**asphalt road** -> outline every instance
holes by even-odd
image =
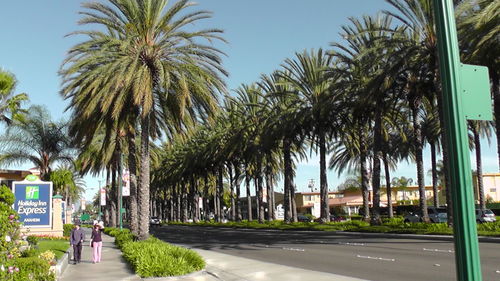
[[[455,275],[454,250],[452,242],[446,241],[376,237],[352,234],[339,234],[324,232],[298,231],[287,231],[234,229],[185,226],[161,226],[163,227],[150,229],[155,236],[165,241],[190,247],[216,251],[231,255],[290,266],[371,280],[389,281],[414,280],[438,281],[456,280]],[[500,243],[485,242],[480,244],[480,248],[483,280],[500,280]]]

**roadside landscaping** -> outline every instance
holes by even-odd
[[[109,235],[115,237],[115,243],[121,250],[124,257],[138,275],[143,278],[150,277],[162,277],[184,275],[205,268],[205,263],[201,256],[191,250],[169,244],[158,239],[152,236],[146,240],[142,241],[137,241],[135,236],[127,229],[120,230],[116,228],[105,228],[104,232]]]
[[[282,221],[276,221],[260,223],[256,221],[250,221],[218,223],[212,221],[208,222],[204,221],[196,223],[189,223],[169,222],[168,225],[175,225],[219,227],[262,229],[297,230],[332,231],[360,232],[379,233],[423,234],[432,235],[451,235],[454,231],[445,223],[404,223],[402,218],[393,218],[391,219],[384,219],[382,225],[376,226],[371,226],[367,222],[356,220],[352,220],[344,222],[332,222],[323,224],[314,222],[300,222],[287,224]],[[490,223],[477,224],[478,235],[483,236],[487,236],[500,237],[500,221]]]

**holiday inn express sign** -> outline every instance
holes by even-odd
[[[23,181],[13,182],[13,192],[15,197],[14,208],[18,213],[20,217],[20,222],[26,227],[51,227],[51,222],[52,218],[51,214],[52,200],[52,182],[46,182],[40,181],[37,176],[30,175]]]

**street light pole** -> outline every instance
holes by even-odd
[[[434,7],[439,57],[439,65],[443,90],[443,106],[445,121],[445,130],[447,139],[449,158],[447,165],[449,165],[450,185],[452,195],[453,213],[453,224],[455,248],[455,256],[457,280],[464,281],[469,280],[482,281],[475,213],[474,194],[473,195],[467,124],[466,119],[488,120],[491,113],[491,98],[489,94],[489,81],[484,67],[460,64],[459,49],[455,22],[454,7],[451,0],[433,0]]]

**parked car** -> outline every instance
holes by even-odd
[[[480,209],[476,209],[476,220],[478,223],[495,222],[496,222],[496,217],[494,213],[489,209],[485,209],[482,213]]]
[[[299,222],[310,222],[312,221],[308,216],[302,215],[297,215],[297,218]]]
[[[150,226],[157,226],[157,227],[161,225],[161,220],[157,217],[151,217],[150,220]]]
[[[428,207],[428,212],[429,218],[432,223],[446,223],[447,221],[447,212],[446,208],[438,207],[439,208],[433,207]],[[412,222],[410,223],[422,222],[422,219],[419,213],[411,212],[404,217],[404,222]]]

